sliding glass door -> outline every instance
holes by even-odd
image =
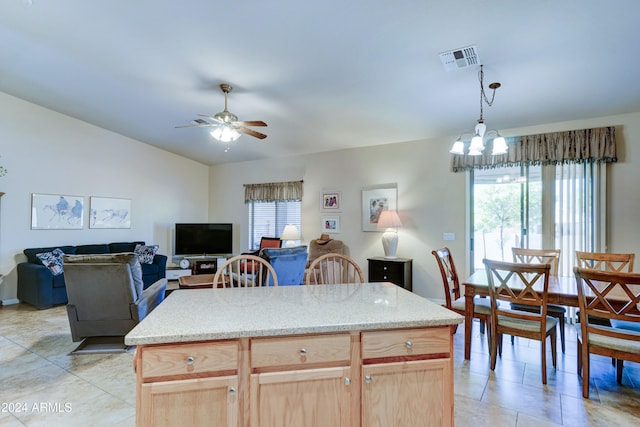
[[[542,247],[543,240],[542,187],[541,166],[517,166],[491,169],[478,169],[471,172],[471,227],[473,231],[471,245],[471,271],[482,268],[482,258],[512,261],[511,247]]]
[[[481,259],[485,258],[512,261],[511,247],[518,247],[536,249],[561,249],[560,275],[571,275],[575,262],[575,251],[606,251],[606,163],[573,163],[546,166],[534,165],[471,170],[470,175],[470,206],[471,234],[470,251],[471,271],[483,268]]]

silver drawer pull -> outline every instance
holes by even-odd
[[[307,350],[305,348],[301,348],[303,349],[300,349],[300,356],[303,357],[307,355]]]
[[[234,395],[236,392],[236,388],[234,387],[230,387],[229,390],[229,394]]]
[[[345,377],[345,381],[344,379],[345,385],[350,385],[351,383],[351,381],[349,377]]]
[[[190,365],[194,363],[195,359],[193,356],[188,356],[186,359],[186,364]]]
[[[406,341],[406,343],[405,344],[408,349],[410,349],[414,346],[413,345],[412,341]]]
[[[365,381],[368,385],[371,381],[371,376],[367,375],[365,377]]]

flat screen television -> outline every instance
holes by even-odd
[[[174,251],[175,255],[216,255],[231,254],[233,251],[232,223],[175,223],[175,232]]]

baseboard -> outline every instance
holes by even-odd
[[[17,304],[21,301],[18,299],[5,299],[0,301],[2,306]]]

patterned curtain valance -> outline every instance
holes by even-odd
[[[462,172],[473,169],[485,169],[521,165],[577,163],[589,163],[616,162],[615,127],[603,127],[601,128],[587,129],[531,135],[506,138],[509,148],[507,154],[492,156],[490,146],[484,149],[482,156],[452,155],[452,172]]]
[[[245,184],[245,203],[253,201],[267,202],[280,201],[301,201],[303,194],[303,181],[290,181],[288,182],[262,183],[258,184]]]

